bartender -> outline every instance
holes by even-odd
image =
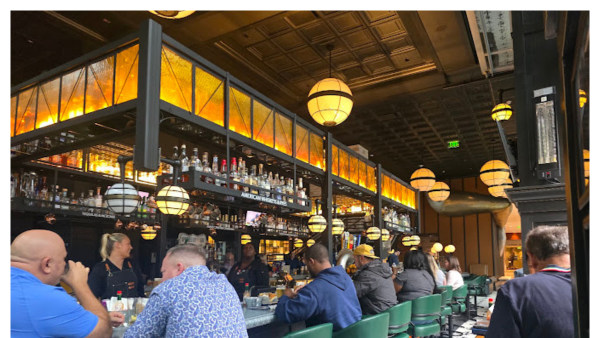
[[[91,290],[96,297],[100,299],[106,299],[117,296],[117,292],[121,290],[123,298],[138,297],[144,297],[144,286],[140,270],[134,267],[130,258],[130,253],[132,248],[130,239],[125,235],[121,233],[103,234],[101,241],[100,255],[104,259],[93,267],[88,279],[88,283]]]
[[[236,291],[241,302],[242,301],[246,283],[248,283],[249,287],[258,286],[269,287],[269,275],[267,267],[256,254],[256,251],[254,247],[251,243],[246,243],[243,248],[242,260],[236,263],[229,272],[228,279]]]

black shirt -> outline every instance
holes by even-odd
[[[122,271],[109,260],[108,259],[95,264],[88,277],[88,284],[95,297],[99,297],[103,299],[109,298],[117,295],[110,295],[106,294],[108,272],[106,268],[106,263],[112,273]],[[145,297],[143,280],[141,272],[137,266],[133,264],[130,259],[125,259],[123,263],[123,271],[130,268],[130,264],[137,278],[136,284],[137,294],[136,292],[137,297]]]
[[[230,270],[228,276],[228,280],[232,285],[236,291],[241,302],[243,298],[243,294],[245,290],[245,283],[249,283],[249,287],[256,286],[269,286],[269,275],[267,266],[263,264],[260,258],[256,258],[246,269],[241,269],[242,262],[237,262]]]
[[[551,265],[533,274],[507,281],[498,291],[489,327],[485,337],[489,338],[512,337],[517,338],[556,337],[567,338],[574,337],[573,311],[571,277],[570,270]]]

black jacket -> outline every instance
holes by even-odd
[[[260,258],[256,258],[247,268],[247,274],[243,280],[239,277],[243,275],[243,272],[239,274],[238,273],[243,262],[238,262],[232,266],[227,277],[229,281],[235,289],[241,302],[245,288],[245,283],[249,283],[249,287],[256,286],[269,286],[269,275],[267,266],[263,264]]]
[[[396,296],[392,278],[392,270],[387,264],[383,264],[380,259],[376,259],[361,267],[355,274],[353,279],[359,301],[363,315],[370,315],[380,313],[397,304]]]

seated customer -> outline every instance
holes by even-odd
[[[435,260],[432,255],[428,254],[426,254],[428,259],[429,264],[434,276],[435,276],[435,281],[437,286],[441,286],[444,285],[445,275],[438,266],[436,261]]]
[[[68,261],[69,271],[64,275],[67,252],[62,238],[54,232],[46,230],[29,230],[17,236],[11,245],[11,337],[112,337],[111,317],[117,326],[125,320],[122,314],[109,315],[107,311],[93,294],[87,284],[89,270],[79,262]],[[76,298],[70,297],[63,288],[56,286],[61,280],[73,289]]]
[[[392,278],[392,270],[387,264],[383,264],[379,258],[374,255],[374,251],[372,247],[366,244],[360,244],[354,251],[354,260],[358,269],[353,278],[354,283],[363,315],[371,315],[380,313],[397,304]]]
[[[574,331],[572,293],[570,262],[569,239],[567,226],[538,226],[528,233],[525,245],[527,256],[527,261],[531,274],[523,278],[517,278],[507,281],[498,291],[486,338],[507,337],[523,338],[536,337],[554,337],[569,338],[575,336]]]
[[[433,275],[426,257],[422,251],[416,250],[411,250],[405,254],[403,263],[404,267],[404,271],[397,276],[394,280],[394,285],[398,302],[400,303],[413,300],[419,297],[432,294],[437,289],[435,284]]]
[[[138,337],[142,338],[169,337],[247,337],[244,316],[236,292],[224,275],[209,271],[206,266],[206,255],[203,249],[193,244],[182,244],[168,250],[161,267],[162,277],[162,283],[153,290],[146,306],[132,327],[125,332],[124,338]]]
[[[399,261],[399,257],[401,253],[401,251],[397,249],[396,249],[388,256],[387,261],[388,265],[390,266],[392,270],[392,274],[395,279],[396,274],[397,275],[400,263]]]
[[[462,277],[461,272],[460,265],[457,257],[453,256],[445,256],[444,267],[447,271],[445,280],[444,285],[451,285],[454,291],[461,286],[464,285],[464,281]]]
[[[286,289],[283,296],[279,300],[275,313],[278,320],[289,324],[305,320],[308,327],[325,323],[333,323],[333,331],[338,331],[360,320],[362,314],[354,285],[342,266],[331,266],[328,256],[327,248],[321,244],[314,244],[305,252],[304,261],[310,274],[314,279],[311,283],[294,291],[293,289]]]

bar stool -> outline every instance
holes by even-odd
[[[384,313],[389,313],[388,337],[401,338],[408,338],[409,336],[406,332],[410,323],[411,319],[412,309],[412,301],[407,301],[387,309]]]
[[[331,323],[322,324],[310,327],[297,331],[286,334],[284,338],[332,338],[333,324]]]
[[[383,313],[369,316],[343,329],[333,333],[332,337],[337,338],[362,338],[366,337],[373,338],[387,338],[389,321],[389,313]]]
[[[433,294],[414,299],[412,302],[412,310],[411,323],[407,332],[411,337],[424,337],[440,333],[440,325],[441,299],[441,294]],[[433,321],[429,323],[416,324],[423,321]]]

